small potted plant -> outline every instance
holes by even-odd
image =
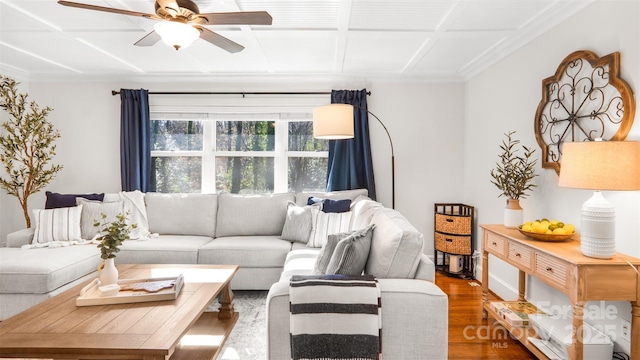
[[[119,247],[121,246],[123,242],[129,239],[131,230],[137,228],[137,224],[128,225],[127,220],[128,212],[123,215],[122,213],[117,215],[115,220],[111,222],[107,221],[107,215],[101,213],[101,219],[94,222],[94,226],[100,228],[100,234],[96,239],[100,243],[96,246],[100,249],[103,262],[100,273],[100,278],[101,286],[116,284],[118,279],[118,272],[115,266],[114,261],[116,253],[120,251]]]
[[[514,228],[522,223],[522,209],[519,203],[519,199],[527,197],[529,192],[536,186],[533,182],[533,178],[537,176],[534,168],[538,159],[532,159],[535,150],[522,145],[523,155],[519,155],[520,149],[516,147],[520,144],[520,141],[514,138],[515,131],[505,133],[506,138],[499,147],[503,151],[500,155],[500,162],[496,162],[496,168],[492,169],[490,173],[492,178],[491,183],[495,185],[501,192],[499,196],[505,196],[507,200],[504,217],[504,226]]]

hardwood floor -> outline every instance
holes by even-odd
[[[449,303],[449,359],[515,359],[519,360],[536,359],[529,351],[516,340],[510,337],[506,329],[490,320],[483,319],[481,307],[482,295],[482,289],[478,280],[468,280],[447,276],[438,272],[436,272],[436,284],[448,295]],[[489,298],[499,299],[491,293]]]

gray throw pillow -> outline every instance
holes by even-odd
[[[89,240],[93,239],[97,235],[98,235],[102,227],[95,227],[94,224],[97,220],[102,223],[101,215],[105,213],[106,217],[104,221],[108,222],[112,222],[116,220],[116,215],[123,214],[123,201],[104,203],[104,202],[89,200],[79,197],[75,199],[78,205],[83,205],[82,208],[80,224],[82,239]]]
[[[312,228],[312,217],[311,206],[298,206],[292,201],[288,201],[287,206],[287,212],[281,236],[280,238],[284,240],[294,241],[306,244],[308,242]]]
[[[328,235],[326,243],[322,247],[316,260],[314,270],[314,274],[325,274],[325,273],[330,261],[336,246],[342,239],[350,235],[353,232],[348,232],[346,233],[340,233]]]
[[[364,229],[357,230],[348,235],[337,243],[325,272],[326,274],[359,275],[363,273],[370,252],[372,236],[375,224],[373,224]]]

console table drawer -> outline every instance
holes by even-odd
[[[505,238],[502,237],[491,232],[486,232],[486,236],[484,245],[486,250],[490,252],[495,254],[505,256]]]
[[[562,288],[566,288],[567,284],[567,280],[568,264],[556,258],[540,253],[536,253],[535,258],[535,274],[556,284]]]
[[[472,220],[470,216],[460,216],[443,214],[435,213],[435,231],[442,232],[451,234],[470,235],[471,233],[471,220]]]
[[[437,250],[452,254],[466,255],[470,255],[472,253],[471,244],[471,236],[462,236],[446,234],[442,234],[437,232],[434,234],[435,240],[435,247]]]
[[[533,250],[527,247],[518,244],[513,242],[508,242],[508,251],[507,258],[513,262],[521,266],[526,270],[530,270],[532,266]]]

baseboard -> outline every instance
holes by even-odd
[[[510,300],[517,299],[518,295],[518,290],[513,287],[500,278],[490,272],[489,275],[490,290],[498,296],[505,300]]]

